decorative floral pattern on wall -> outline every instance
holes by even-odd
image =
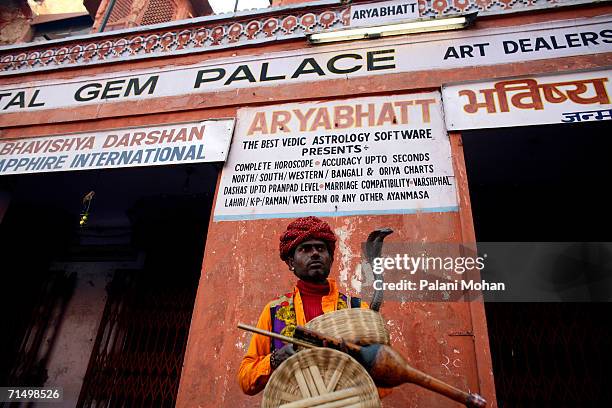
[[[27,71],[47,67],[54,67],[124,60],[150,55],[162,55],[179,51],[184,52],[240,46],[251,42],[272,41],[286,37],[342,27],[349,23],[344,13],[348,6],[336,8],[310,11],[280,16],[261,16],[256,19],[238,21],[234,20],[179,27],[174,30],[154,31],[119,37],[110,33],[102,39],[91,41],[82,40],[79,44],[61,45],[46,47],[44,43],[33,49],[16,52],[0,52],[0,71]]]
[[[159,56],[177,53],[198,52],[247,45],[254,42],[258,43],[275,41],[324,30],[346,27],[350,24],[350,5],[303,10],[283,15],[280,9],[277,15],[263,14],[253,18],[229,19],[225,21],[215,19],[203,20],[196,23],[178,23],[173,27],[129,34],[114,34],[110,32],[102,37],[96,36],[90,41],[82,38],[78,44],[69,38],[58,44],[48,45],[44,43],[0,51],[0,73],[19,73],[54,68],[138,59],[148,56]],[[562,3],[571,4],[575,0],[418,0],[420,15],[426,17],[438,17],[477,11],[482,14],[500,14],[536,6],[540,7],[548,5],[554,7]]]
[[[564,3],[569,4],[576,3],[576,0],[418,0],[420,15],[429,17],[446,16],[456,14],[472,12],[479,12],[479,14],[500,14],[532,8],[536,6],[541,8],[554,7]]]

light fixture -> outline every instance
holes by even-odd
[[[84,196],[82,200],[83,208],[81,212],[80,217],[79,226],[81,227],[85,227],[88,221],[90,213],[89,211],[91,206],[92,201],[96,193],[92,190]]]
[[[450,30],[465,28],[473,23],[478,13],[471,13],[463,15],[444,18],[436,18],[417,20],[408,22],[378,26],[340,30],[309,34],[307,37],[310,43],[316,44],[364,39],[371,39],[397,35]]]

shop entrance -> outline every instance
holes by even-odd
[[[0,348],[0,383],[15,386],[58,386],[63,388],[65,406],[174,406],[201,267],[207,231],[218,172],[216,164],[206,164],[23,175],[0,178],[3,214],[0,218],[0,242],[3,283],[1,287],[3,332]],[[79,226],[83,198],[89,191],[95,191],[87,223],[83,228]]]
[[[462,132],[463,143],[477,242],[529,242],[546,241],[569,242],[612,241],[612,221],[609,215],[609,201],[605,192],[612,169],[609,157],[612,147],[609,122],[593,122],[573,125],[556,125],[470,131]],[[609,303],[486,303],[486,310],[497,395],[500,407],[583,407],[608,406],[612,398],[607,365],[612,328],[609,324]]]

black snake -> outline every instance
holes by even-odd
[[[380,228],[371,232],[368,237],[365,246],[365,258],[370,267],[373,265],[374,259],[380,257],[384,238],[394,232],[389,228]],[[383,292],[382,287],[383,277],[382,273],[375,276],[375,281],[381,281],[380,290],[375,290],[370,306],[370,310],[379,311],[383,301]]]

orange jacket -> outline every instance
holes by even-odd
[[[270,338],[259,334],[254,334],[250,342],[248,350],[241,363],[238,374],[238,380],[243,392],[249,395],[254,395],[263,390],[272,372],[270,364],[270,358],[271,342]],[[335,311],[337,306],[339,294],[336,282],[332,279],[328,279],[330,287],[330,291],[328,295],[323,297],[321,302],[323,313],[327,313]],[[301,326],[306,324],[301,297],[296,286],[293,292],[293,298],[297,324]],[[270,301],[264,308],[258,320],[257,327],[264,330],[271,331],[272,327],[270,308]],[[379,391],[380,396],[387,395],[390,391],[385,390]],[[361,308],[369,308],[365,302],[361,302]]]

